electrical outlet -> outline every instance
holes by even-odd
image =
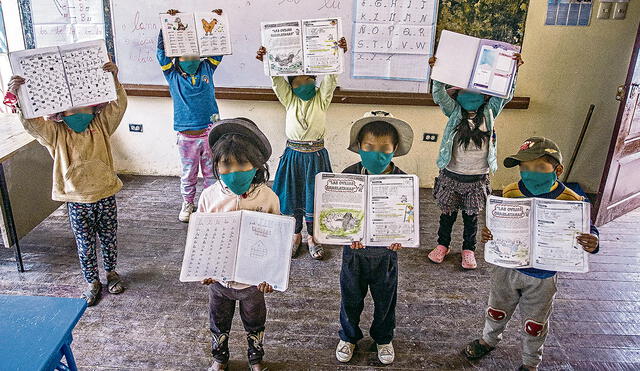
[[[598,10],[597,15],[597,19],[608,19],[610,18],[613,5],[611,2],[602,2],[601,0]]]
[[[619,20],[625,19],[626,17],[627,10],[628,6],[628,2],[619,2],[614,5],[614,8],[612,12],[612,19]]]
[[[436,142],[438,138],[438,134],[430,133],[424,133],[423,136],[423,141],[428,142]]]
[[[130,123],[129,126],[130,133],[131,132],[143,132],[143,125],[141,124],[134,124]]]

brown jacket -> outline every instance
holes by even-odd
[[[127,106],[127,96],[121,84],[116,81],[117,100],[111,102],[98,114],[94,118],[87,129],[80,133],[76,133],[64,124],[45,120],[44,118],[26,119],[21,114],[20,118],[26,131],[37,139],[39,143],[46,147],[54,160],[53,171],[53,177],[52,200],[67,202],[92,203],[113,195],[122,188],[122,183],[115,173],[110,142],[110,137],[119,126]]]

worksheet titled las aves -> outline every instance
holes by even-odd
[[[221,282],[236,282],[251,285],[257,285],[262,282],[268,282],[275,290],[285,291],[288,286],[292,244],[295,221],[290,217],[243,210],[234,212],[218,213],[195,213],[191,215],[189,225],[185,250],[180,278],[182,282],[200,281],[205,278],[212,278]]]

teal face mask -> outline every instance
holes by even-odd
[[[395,153],[387,153],[376,151],[367,151],[359,150],[362,165],[366,168],[368,172],[375,175],[380,174],[387,168],[391,161]]]
[[[456,101],[467,111],[477,111],[480,106],[484,103],[484,96],[481,94],[470,92],[461,92],[456,96]]]
[[[293,88],[293,93],[301,99],[305,101],[308,101],[312,99],[315,95],[316,94],[316,90],[315,83],[308,83],[295,88]]]
[[[557,180],[557,176],[555,171],[548,173],[525,171],[521,171],[520,173],[523,182],[525,186],[533,195],[537,196],[546,193],[550,192],[551,188]]]
[[[258,169],[251,169],[253,170],[238,172],[233,172],[226,174],[221,174],[220,176],[222,181],[234,194],[238,195],[242,195],[246,193],[250,188],[253,180]]]
[[[192,75],[196,73],[198,69],[201,62],[199,59],[198,60],[194,60],[182,61],[179,62],[181,69],[186,73]]]
[[[63,116],[63,120],[67,126],[77,133],[80,133],[87,129],[91,121],[93,120],[94,116],[93,114],[81,113],[78,113],[67,116]]]

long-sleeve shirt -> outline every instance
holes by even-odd
[[[299,141],[316,141],[324,138],[326,123],[326,113],[333,97],[334,91],[337,85],[337,75],[331,74],[324,77],[316,94],[311,100],[305,101],[301,99],[294,94],[290,85],[286,79],[280,76],[272,77],[272,87],[278,99],[286,110],[286,115],[285,132],[288,139]]]
[[[277,196],[266,184],[254,185],[245,195],[239,196],[230,191],[220,180],[213,185],[205,189],[200,196],[198,204],[197,212],[213,213],[246,210],[269,213],[279,215],[280,211],[279,200]],[[233,289],[243,289],[251,286],[235,282],[222,283]]]
[[[215,97],[215,90],[213,76],[215,71],[222,60],[222,56],[212,56],[203,60],[195,74],[190,75],[180,70],[174,63],[174,59],[166,56],[164,46],[162,31],[158,36],[157,58],[163,71],[164,76],[168,83],[170,93],[172,97],[174,112],[174,131],[199,130],[206,128],[210,125],[212,116],[220,113]]]
[[[40,144],[46,147],[53,159],[53,175],[52,200],[67,202],[92,203],[113,195],[122,188],[122,183],[115,172],[112,155],[110,137],[118,128],[127,107],[127,95],[121,84],[116,81],[117,100],[110,102],[93,119],[86,130],[80,133],[71,130],[66,124],[48,121],[43,118],[26,119],[20,114],[21,121],[26,131],[38,140]]]
[[[437,161],[437,165],[440,169],[444,169],[448,165],[451,160],[454,143],[455,129],[462,119],[462,108],[458,102],[447,94],[444,83],[434,80],[432,94],[434,102],[439,105],[444,114],[448,117],[440,147]],[[487,162],[492,173],[496,171],[498,167],[497,160],[497,138],[494,128],[494,120],[501,112],[506,104],[512,99],[515,87],[514,83],[510,94],[507,98],[491,97],[485,106],[483,113],[482,111],[487,128],[491,135],[487,156]]]
[[[549,192],[541,195],[533,195],[526,187],[522,181],[521,181],[508,185],[503,191],[503,197],[508,198],[517,198],[534,197],[552,199],[574,201],[585,201],[584,197],[579,195],[559,181],[554,184]],[[525,268],[517,270],[522,273],[534,277],[544,279],[554,276],[557,272],[533,268]],[[590,229],[590,233],[598,236],[600,231],[591,223]],[[599,250],[599,246],[593,253],[597,253]]]

